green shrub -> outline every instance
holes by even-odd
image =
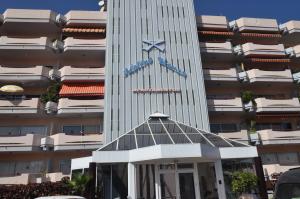
[[[233,193],[239,194],[246,193],[251,193],[252,190],[256,188],[258,179],[256,175],[252,173],[248,172],[243,172],[237,171],[239,172],[234,172],[232,175],[232,181],[231,185]]]
[[[61,87],[60,83],[55,82],[54,84],[53,84],[47,88],[47,92],[41,95],[41,102],[45,104],[46,103],[50,101],[55,102],[57,103],[59,99],[59,92]]]

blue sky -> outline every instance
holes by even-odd
[[[300,0],[194,0],[196,5],[196,9],[198,14],[216,15],[223,15],[227,16],[229,20],[237,19],[242,16],[249,17],[253,17],[276,18],[280,24],[292,19],[300,20]],[[46,9],[50,9],[63,14],[72,9],[77,10],[98,10],[98,0],[0,0],[0,12],[2,13],[7,8],[27,8]]]

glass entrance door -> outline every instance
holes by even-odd
[[[189,168],[181,169],[176,165],[172,168],[168,167],[168,169],[163,169],[159,171],[160,197],[160,199],[200,199],[199,189],[198,184],[195,184],[195,175],[196,177],[195,172],[196,172],[194,168]]]

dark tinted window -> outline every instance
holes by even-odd
[[[288,184],[283,184],[279,185],[278,190],[277,190],[275,199],[295,199],[300,198],[300,183],[292,183],[290,184],[286,183]]]

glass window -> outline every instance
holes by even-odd
[[[20,134],[20,127],[13,127],[3,126],[5,127],[0,127],[0,136],[19,136]]]
[[[96,125],[84,125],[83,128],[83,132],[86,134],[96,134],[100,133],[100,126]]]
[[[60,164],[60,172],[61,172],[65,175],[66,175],[70,174],[71,170],[71,160],[69,159],[63,159],[65,160],[60,160],[59,166]]]
[[[218,124],[210,124],[210,128],[211,132],[215,133],[219,133],[221,130],[220,125]]]
[[[276,198],[281,199],[295,199],[300,197],[300,183],[285,183],[287,184],[283,184],[279,185],[278,189],[276,193]]]
[[[220,133],[233,132],[237,132],[238,130],[237,124],[229,123],[225,123],[227,124],[210,124],[211,132],[216,133]]]
[[[63,133],[67,134],[68,135],[80,135],[82,131],[81,128],[81,126],[79,125],[74,125],[70,126],[63,126]]]
[[[25,127],[21,127],[21,135],[33,134],[37,134],[46,136],[47,134],[47,127],[45,126],[23,126]]]

